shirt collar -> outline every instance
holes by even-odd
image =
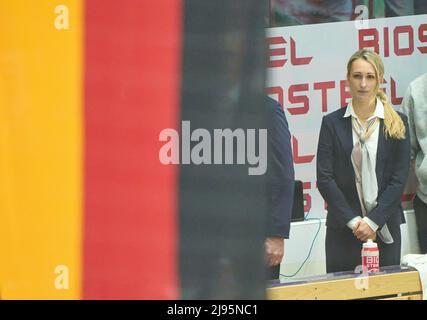
[[[384,106],[380,99],[377,98],[376,101],[376,105],[374,113],[368,120],[372,118],[373,117],[377,117],[381,119],[384,119]],[[344,118],[352,116],[356,118],[358,118],[352,106],[352,100],[348,103],[344,117],[343,115]]]

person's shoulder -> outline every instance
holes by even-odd
[[[266,96],[266,100],[268,105],[273,109],[278,109],[283,110],[281,104],[277,101],[268,96]]]
[[[271,108],[271,112],[275,115],[275,118],[282,119],[286,121],[287,121],[284,110],[281,104],[275,100],[267,96],[266,95],[266,100],[268,105],[271,106],[268,108]]]
[[[427,73],[424,73],[416,78],[411,82],[409,86],[411,87],[426,86],[427,82]]]
[[[323,117],[325,121],[332,121],[343,118],[344,115],[346,111],[346,108],[340,108],[328,114]]]

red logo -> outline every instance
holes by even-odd
[[[267,38],[267,42],[269,47],[268,55],[269,59],[268,67],[271,68],[282,67],[287,63],[289,56],[287,49],[287,42],[284,37],[280,36],[275,37],[271,37]],[[290,36],[290,57],[291,65],[306,65],[310,63],[313,57],[297,57],[297,46],[295,40]],[[280,57],[280,59],[270,59],[273,57]],[[274,44],[275,48],[271,48]]]

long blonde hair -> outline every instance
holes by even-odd
[[[347,65],[347,78],[349,78],[352,64],[356,59],[362,59],[369,63],[374,69],[377,81],[376,88],[376,97],[380,99],[384,106],[384,132],[386,136],[397,139],[404,139],[406,131],[405,126],[400,116],[393,108],[389,102],[387,96],[384,92],[380,87],[380,83],[383,81],[384,71],[384,66],[382,61],[379,55],[372,51],[365,49],[361,49],[353,54],[350,58]]]

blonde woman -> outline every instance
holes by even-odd
[[[405,222],[401,202],[401,198],[408,175],[410,154],[410,144],[407,117],[393,109],[379,84],[383,81],[384,67],[380,57],[374,52],[363,49],[351,55],[347,65],[347,78],[352,98],[346,108],[342,108],[324,117],[322,122],[317,153],[317,177],[319,190],[328,205],[326,240],[326,256],[327,272],[347,271],[354,270],[361,262],[361,250],[363,242],[373,238],[378,244],[380,255],[380,266],[400,265],[401,242],[400,225]]]

